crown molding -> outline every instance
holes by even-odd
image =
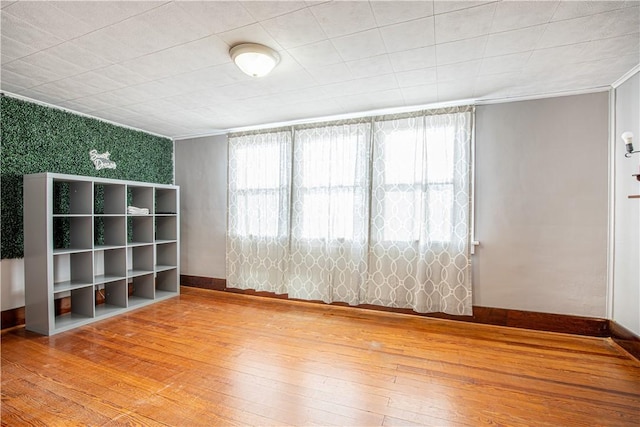
[[[528,101],[570,96],[576,96],[594,93],[607,92],[612,88],[609,86],[602,86],[588,89],[565,91],[552,92],[536,95],[529,95],[489,99],[480,99],[476,101],[475,105],[479,106],[484,105],[500,104],[514,102]]]
[[[630,70],[612,84],[611,86],[615,89],[632,77],[637,73],[640,72],[640,64],[638,64]]]
[[[271,123],[262,125],[249,126],[227,129],[225,133],[253,131],[257,130],[275,128],[334,121],[356,119],[364,117],[375,116],[399,114],[427,109],[447,108],[474,104],[474,99],[464,99],[464,100],[408,106],[369,110],[352,113],[334,115],[303,119]]]
[[[197,134],[191,134],[181,135],[173,137],[173,141],[178,141],[192,139],[211,137],[223,135],[227,136],[226,135],[230,132],[227,130],[221,130],[217,129],[215,130],[210,132]]]

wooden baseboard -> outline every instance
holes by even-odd
[[[227,289],[227,281],[224,279],[218,279],[211,277],[189,276],[185,274],[180,274],[180,285],[185,286],[189,286],[193,288],[210,289],[214,291],[223,291]]]
[[[206,289],[223,291],[226,290],[226,279],[221,279],[205,277],[186,275],[180,275],[180,283],[182,286],[186,286],[199,288]]]
[[[2,330],[10,328],[17,326],[25,325],[25,307],[19,307],[12,309],[6,310],[1,312],[1,324],[0,326]]]
[[[569,315],[546,313],[528,311],[474,306],[474,317],[477,316],[480,323],[527,329],[571,334],[598,337],[606,337],[610,336],[608,319]]]
[[[634,357],[638,360],[640,360],[640,336],[639,336],[613,321],[610,321],[610,326],[611,336],[612,340]]]
[[[547,313],[478,306],[473,306],[473,316],[456,316],[439,313],[433,313],[421,314],[411,311],[411,313],[429,317],[446,319],[491,325],[569,334],[598,337],[606,337],[610,336],[608,320],[599,318],[593,318],[578,316]]]

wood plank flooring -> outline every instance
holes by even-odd
[[[43,337],[18,328],[2,333],[1,362],[2,425],[64,426],[77,425],[106,426],[129,425],[165,426],[288,425],[392,426],[396,425],[461,426],[492,425],[525,426],[638,426],[640,422],[640,364],[608,339],[580,337],[439,320],[399,314],[288,301],[182,287],[182,296],[52,337]]]

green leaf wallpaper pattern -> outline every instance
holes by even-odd
[[[0,254],[2,258],[23,258],[23,174],[50,172],[168,184],[173,183],[173,140],[122,127],[95,119],[5,96],[0,96],[0,184],[1,245]],[[93,148],[100,153],[111,152],[111,159],[117,163],[116,169],[96,170],[88,155]]]

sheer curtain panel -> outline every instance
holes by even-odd
[[[294,137],[291,250],[289,268],[289,295],[294,298],[331,302],[338,301],[355,305],[359,304],[359,293],[366,280],[367,271],[369,182],[368,176],[370,153],[371,130],[370,122],[296,129]]]
[[[470,264],[470,182],[471,112],[447,111],[435,111],[430,114],[416,115],[400,118],[389,118],[376,121],[374,132],[370,244],[369,272],[364,301],[370,304],[412,309],[417,312],[442,312],[459,315],[472,315]]]
[[[227,245],[227,286],[235,288],[275,292],[281,294],[287,292],[287,265],[289,245],[290,182],[291,166],[291,132],[287,130],[274,132],[233,136],[229,137],[228,164],[228,218]]]

